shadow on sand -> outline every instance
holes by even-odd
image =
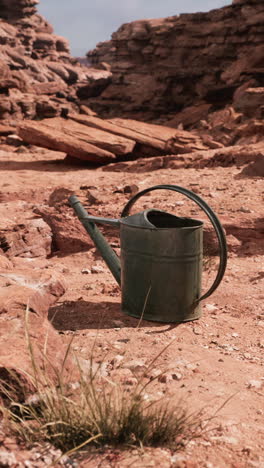
[[[101,166],[94,164],[86,162],[76,160],[76,163],[71,162],[67,162],[65,157],[65,159],[49,160],[27,161],[15,161],[17,160],[1,161],[0,164],[0,171],[18,171],[23,170],[42,171],[44,170],[48,172],[68,172],[79,170],[95,169]]]
[[[108,302],[99,302],[99,303],[80,300],[81,301],[66,301],[63,303],[56,305],[49,310],[48,319],[57,331],[72,331],[92,329],[113,329],[118,327],[135,328],[139,327],[139,319],[125,315],[121,310],[120,303]],[[140,328],[147,327],[153,327],[157,328],[162,327],[161,332],[167,331],[178,326],[178,323],[168,324],[169,323],[154,322],[142,320],[140,323]],[[159,332],[159,329],[154,332]]]

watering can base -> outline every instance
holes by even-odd
[[[148,321],[158,322],[165,323],[182,323],[197,320],[201,317],[202,313],[202,308],[199,303],[194,309],[179,313],[173,314],[171,312],[166,314],[166,313],[163,314],[159,312],[158,314],[156,313],[147,312],[142,315],[142,313],[138,313],[125,305],[122,305],[122,312],[126,315],[136,318],[141,319]]]

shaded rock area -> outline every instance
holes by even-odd
[[[0,119],[4,119],[12,123],[18,119],[24,118],[29,119],[36,119],[53,117],[69,111],[79,109],[78,102],[78,94],[84,98],[97,96],[109,83],[111,79],[111,73],[106,70],[96,70],[80,64],[78,60],[71,57],[68,42],[65,38],[55,35],[52,26],[41,16],[37,12],[36,6],[39,0],[0,0],[0,93],[1,97],[0,104]]]
[[[105,62],[110,64],[113,75],[112,82],[98,99],[90,99],[88,104],[104,116],[127,116],[142,120],[159,119],[170,114],[172,118],[187,107],[194,106],[199,121],[207,112],[222,108],[234,99],[236,108],[251,113],[257,108],[259,116],[263,111],[263,90],[255,90],[264,85],[263,65],[264,57],[263,39],[264,5],[262,0],[244,0],[222,8],[205,13],[183,14],[166,18],[136,21],[122,25],[112,36],[112,40],[101,43],[86,55],[95,67]],[[189,118],[184,114],[183,125],[191,125],[195,116],[190,114]]]

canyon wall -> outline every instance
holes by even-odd
[[[11,124],[21,119],[39,119],[66,115],[70,112],[86,112],[84,105],[89,106],[102,117],[112,117],[121,116],[162,123],[172,120],[174,127],[183,122],[185,129],[194,122],[207,118],[208,114],[231,104],[237,112],[262,119],[264,106],[264,0],[234,0],[232,5],[205,13],[187,14],[160,19],[142,20],[122,25],[112,36],[111,41],[101,43],[87,55],[93,67],[87,67],[71,56],[67,40],[54,34],[52,26],[37,12],[38,0],[0,0],[0,118]]]
[[[149,120],[158,118],[163,115],[173,115],[192,105],[201,115],[207,115],[210,110],[214,111],[234,101],[234,105],[239,111],[241,106],[250,108],[252,102],[257,100],[258,112],[263,112],[264,98],[263,89],[244,95],[245,89],[264,87],[264,0],[235,0],[232,5],[205,13],[187,14],[160,19],[141,20],[122,25],[112,36],[112,40],[98,44],[95,50],[89,52],[87,56],[94,66],[110,64],[113,75],[112,83],[103,91],[99,98],[89,100],[89,104],[104,116],[113,116],[120,115]],[[254,103],[254,114],[257,107]]]

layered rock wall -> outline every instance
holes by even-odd
[[[105,116],[125,115],[137,118],[156,118],[163,114],[180,112],[184,107],[198,104],[207,105],[213,110],[219,109],[232,101],[235,91],[241,86],[245,88],[263,86],[264,74],[264,5],[263,0],[235,0],[232,5],[205,13],[187,14],[160,19],[143,20],[125,24],[114,33],[111,41],[101,43],[92,51],[86,54],[96,67],[103,62],[109,62],[113,75],[113,81],[98,99],[91,99],[88,103]]]
[[[55,35],[52,27],[44,18],[36,13],[36,6],[39,0],[0,0],[0,119],[13,120],[24,118],[29,119],[51,117],[73,110],[78,110],[78,93],[85,97],[97,96],[109,82],[112,73],[106,71],[87,68],[71,57],[68,41],[62,37]]]

